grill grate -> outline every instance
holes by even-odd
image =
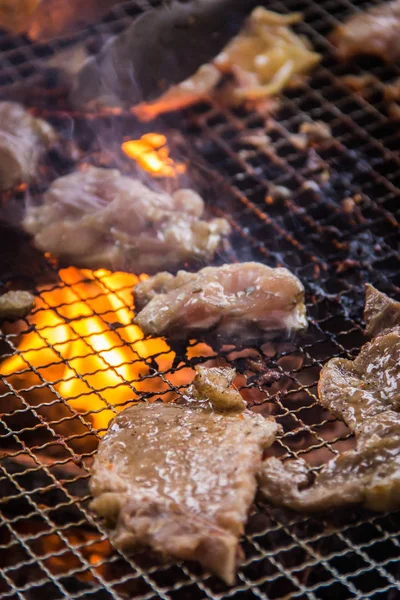
[[[38,292],[38,306],[31,317],[16,326],[6,326],[1,336],[2,366],[0,441],[0,593],[2,598],[32,600],[40,597],[97,599],[125,598],[199,599],[206,598],[269,599],[398,598],[399,515],[376,515],[356,508],[315,518],[299,515],[258,503],[252,510],[243,544],[246,557],[232,589],[190,564],[156,564],[146,553],[131,558],[112,550],[105,533],[89,512],[88,475],[99,432],[87,419],[110,411],[110,388],[93,386],[94,376],[110,372],[117,376],[125,366],[133,376],[114,385],[111,392],[167,397],[187,385],[193,365],[211,358],[230,362],[239,372],[238,384],[252,407],[263,414],[273,414],[285,429],[274,450],[278,456],[306,456],[315,466],[352,444],[348,431],[317,404],[316,387],[320,368],[331,356],[355,356],[363,342],[362,327],[363,283],[369,281],[395,297],[399,297],[398,187],[400,176],[397,133],[380,98],[351,94],[338,78],[346,72],[362,72],[362,61],[348,68],[334,62],[324,35],[354,7],[346,0],[290,0],[269,2],[268,7],[280,11],[304,10],[306,21],[299,28],[326,57],[306,85],[286,92],[275,115],[267,119],[242,109],[226,110],[211,102],[188,110],[179,119],[181,153],[191,156],[194,173],[215,211],[226,216],[233,224],[233,254],[216,259],[253,259],[290,268],[305,283],[310,327],[304,338],[273,347],[267,344],[258,348],[220,348],[214,339],[184,348],[151,347],[142,370],[134,367],[141,362],[132,352],[143,355],[143,340],[127,343],[129,324],[116,327],[105,301],[111,294],[117,296],[120,316],[130,309],[133,278],[96,272],[88,283],[88,274],[71,269],[58,271],[56,264],[32,253],[25,238],[4,228],[0,269],[2,286],[22,284]],[[93,39],[123,27],[139,8],[128,1],[100,25],[53,45],[30,45],[24,38],[1,37],[0,85],[8,86],[37,71],[37,63],[60,47],[84,39]],[[321,119],[333,128],[333,144],[300,152],[292,143],[301,121]],[[100,330],[108,332],[114,348],[127,348],[128,358],[116,361],[106,354],[92,367],[92,357],[98,357],[92,334],[79,327],[93,315]],[[59,389],[65,382],[65,365],[69,367],[67,380],[78,381],[97,408],[84,414]],[[79,344],[64,364],[63,339],[53,335],[65,326],[72,328]],[[46,102],[43,111],[63,131],[72,118],[58,109],[57,101]],[[375,63],[367,67],[384,82],[398,76],[397,69]],[[112,117],[114,132],[133,130],[133,118],[122,115]],[[287,186],[293,195],[271,202],[272,184]],[[17,375],[3,373],[7,357],[22,356]],[[271,140],[263,149],[248,143],[248,136],[266,132]],[[83,117],[74,117],[75,133],[79,139],[86,126]],[[174,127],[178,117],[169,115],[163,123]],[[97,117],[98,128],[109,123],[109,117]],[[356,199],[350,211],[346,198]],[[57,319],[44,325],[43,316]],[[24,349],[24,339],[36,344]]]

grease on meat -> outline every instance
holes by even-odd
[[[75,265],[94,269],[99,268],[152,273],[164,268],[171,268],[187,261],[199,259],[206,260],[211,258],[231,229],[225,219],[204,220],[204,203],[200,196],[191,190],[182,189],[172,194],[153,191],[137,180],[124,176],[117,170],[91,167],[84,171],[78,171],[56,180],[45,194],[42,205],[28,207],[25,215],[24,228],[34,236],[35,245],[42,251],[50,252]]]
[[[175,276],[168,273],[161,273],[137,285],[134,290],[136,307],[138,311],[135,321],[147,335],[170,335],[174,337],[184,337],[205,330],[215,329],[223,335],[240,335],[249,338],[260,336],[274,338],[304,329],[307,325],[304,301],[304,289],[300,281],[285,268],[272,268],[257,262],[248,262],[237,264],[229,264],[218,267],[207,267],[196,273],[181,271]]]
[[[335,358],[329,361],[322,370],[319,383],[319,394],[321,404],[346,423],[356,437],[356,448],[338,455],[325,464],[317,475],[313,474],[306,462],[302,460],[283,462],[273,457],[265,461],[260,475],[261,491],[269,501],[300,511],[317,511],[357,503],[376,511],[394,510],[400,507],[400,395],[400,326],[390,329],[385,329],[370,342],[364,345],[355,360]],[[376,324],[376,320],[370,321],[372,300],[371,295],[375,295],[375,305],[391,304],[388,297],[384,303],[381,293],[371,287],[368,292],[366,322]]]
[[[111,539],[115,547],[130,550],[147,547],[163,555],[185,560],[196,560],[230,584],[234,582],[236,566],[242,554],[239,543],[256,490],[256,474],[261,464],[263,450],[271,445],[279,428],[274,420],[268,420],[244,408],[242,402],[236,402],[237,410],[232,405],[232,397],[227,398],[226,410],[215,410],[225,405],[221,400],[224,390],[240,396],[239,392],[228,388],[232,375],[231,370],[215,369],[208,376],[209,387],[205,390],[196,378],[183,399],[175,403],[140,403],[119,414],[112,422],[107,433],[100,443],[94,463],[90,485],[93,496],[92,508],[109,522]],[[207,378],[206,368],[198,371],[201,379]]]

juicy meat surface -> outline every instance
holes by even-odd
[[[400,402],[400,326],[384,331],[370,342],[364,345],[354,361],[338,358],[330,360],[322,370],[319,383],[319,394],[321,404],[346,423],[356,437],[356,448],[338,455],[324,465],[315,477],[305,461],[297,460],[284,463],[273,457],[264,462],[260,477],[262,494],[272,502],[303,511],[315,511],[337,507],[347,504],[360,503],[373,510],[393,510],[400,507]]]
[[[22,182],[28,183],[35,177],[40,157],[43,153],[56,139],[56,135],[53,129],[48,123],[41,119],[33,117],[24,107],[17,103],[11,102],[0,102],[0,189],[6,189]]]
[[[364,315],[366,326],[365,333],[370,337],[374,337],[386,329],[400,325],[400,303],[392,299],[369,284],[365,285],[366,297]]]
[[[10,291],[0,296],[0,318],[9,319],[16,319],[25,317],[33,308],[35,302],[35,298],[29,291]]]
[[[400,24],[400,0],[395,0],[391,2],[383,2],[364,12],[358,12],[349,18],[345,23],[338,26],[330,36],[332,43],[336,46],[337,54],[341,59],[346,60],[356,55],[375,55],[388,62],[400,60],[400,42],[399,38]]]
[[[163,555],[186,560],[195,560],[218,575],[228,584],[233,584],[237,562],[241,555],[239,543],[256,490],[256,474],[261,464],[263,450],[273,443],[278,427],[274,420],[268,420],[246,409],[235,410],[227,400],[231,410],[219,411],[213,407],[214,392],[211,385],[206,396],[195,381],[180,404],[140,403],[124,411],[113,420],[107,433],[101,441],[94,463],[90,485],[93,496],[92,508],[101,516],[106,518],[111,528],[110,537],[116,548],[136,550],[145,546]],[[211,376],[217,386],[217,403],[220,407],[221,388],[227,388],[232,376],[231,370],[216,369]]]
[[[161,273],[137,285],[134,290],[136,307],[138,311],[135,321],[147,335],[167,335],[181,337],[201,331],[216,328],[221,334],[239,334],[246,337],[261,335],[272,338],[287,333],[303,329],[307,326],[304,301],[304,289],[300,281],[285,268],[271,268],[260,263],[249,262],[237,264],[229,264],[218,267],[207,267],[196,273],[181,271],[175,276],[167,273]]]
[[[230,230],[229,225],[225,219],[213,219],[208,221],[203,218],[204,203],[198,194],[190,190],[181,189],[173,194],[153,191],[140,182],[122,175],[118,170],[91,167],[84,171],[78,171],[56,180],[45,194],[42,206],[28,207],[24,219],[24,228],[34,236],[35,245],[41,250],[50,252],[75,265],[94,269],[99,268],[152,273],[164,268],[171,268],[187,261],[198,259],[209,260]]]

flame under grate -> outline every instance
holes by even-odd
[[[354,356],[364,341],[362,329],[363,283],[368,281],[396,298],[400,295],[398,214],[400,171],[398,135],[381,98],[351,94],[337,77],[348,71],[329,57],[325,35],[353,6],[346,0],[269,2],[268,7],[280,11],[305,11],[306,23],[299,28],[326,57],[307,84],[285,93],[276,116],[266,121],[254,112],[223,110],[211,102],[187,111],[180,122],[186,147],[201,175],[205,168],[225,201],[216,201],[215,210],[230,219],[234,230],[233,245],[239,259],[254,259],[288,267],[305,282],[310,326],[304,338],[272,348],[268,345],[253,349],[219,348],[215,342],[192,344],[189,348],[145,347],[146,340],[132,338],[125,320],[110,321],[109,292],[117,293],[120,311],[130,311],[131,279],[117,281],[104,272],[58,271],[53,264],[32,255],[25,239],[3,234],[0,270],[3,286],[22,280],[39,293],[40,307],[21,327],[7,327],[1,336],[2,368],[19,353],[18,375],[2,371],[0,437],[0,595],[6,599],[66,598],[109,599],[114,598],[211,599],[215,598],[262,599],[398,598],[400,522],[398,514],[376,515],[356,508],[316,518],[298,515],[259,504],[252,509],[243,545],[246,556],[234,587],[229,590],[214,577],[205,576],[195,565],[156,564],[146,553],[131,558],[112,550],[105,533],[89,512],[88,474],[99,436],[94,417],[114,411],[108,388],[93,388],[92,378],[105,370],[116,374],[138,362],[141,368],[130,370],[126,381],[114,382],[115,395],[128,386],[129,394],[162,397],[176,393],[190,380],[192,366],[216,355],[239,370],[238,384],[255,411],[274,415],[286,430],[274,449],[279,456],[306,456],[316,466],[351,443],[348,431],[318,406],[316,389],[320,368],[331,356]],[[29,45],[25,39],[7,37],[0,39],[0,82],[4,87],[34,73],[41,58],[52,53],[54,46]],[[300,152],[292,142],[301,122],[321,119],[333,127],[333,144]],[[113,345],[106,351],[140,345],[140,360],[128,355],[127,364],[104,351],[101,363],[91,363],[100,354],[92,339],[96,331],[79,328],[85,318],[94,318]],[[61,350],[64,339],[52,336],[39,315],[51,313],[57,320],[49,329],[72,327],[80,344],[65,363]],[[68,381],[79,380],[89,398],[97,397],[96,410],[82,412],[62,387],[66,373],[58,371],[68,366]],[[120,29],[138,9],[128,2],[113,14],[116,18],[88,31],[96,37]],[[42,362],[31,361],[32,353],[20,351],[29,335],[46,353]],[[369,69],[384,81],[397,77],[396,68],[369,64]],[[46,110],[60,127],[68,117],[45,99]],[[275,200],[271,183],[293,189],[293,196]],[[266,133],[271,141],[258,148],[248,139]],[[119,116],[122,131],[131,117]],[[76,133],[84,128],[84,119],[76,120]],[[78,302],[81,313],[67,312]],[[308,181],[320,181],[320,191]],[[75,368],[80,359],[87,368]],[[49,299],[62,298],[49,306]],[[122,408],[129,398],[122,396]]]

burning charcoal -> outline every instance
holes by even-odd
[[[400,45],[398,37],[400,25],[400,0],[393,1],[381,3],[364,12],[358,12],[349,18],[345,23],[338,26],[331,35],[331,41],[336,46],[337,54],[341,59],[346,60],[356,55],[364,54],[377,56],[388,62],[400,60]]]
[[[28,183],[36,176],[40,155],[56,141],[56,135],[52,127],[43,120],[32,116],[19,104],[11,102],[0,102],[0,189],[6,189],[22,182]]]
[[[181,189],[171,195],[165,192],[155,192],[137,180],[124,176],[117,170],[90,167],[84,171],[78,171],[56,180],[45,194],[41,206],[27,208],[23,224],[27,232],[33,234],[36,247],[46,252],[50,252],[77,266],[92,268],[104,268],[134,272],[139,274],[143,272],[153,273],[165,268],[173,268],[187,261],[211,259],[225,236],[231,231],[225,218],[204,220],[204,202],[193,190]]]
[[[30,292],[24,291],[10,291],[0,296],[0,318],[5,319],[18,319],[27,316],[32,309],[35,303],[35,297]]]
[[[135,321],[147,335],[166,335],[174,337],[186,337],[205,330],[216,330],[224,337],[236,336],[242,339],[253,339],[258,337],[277,338],[306,328],[307,324],[304,302],[304,290],[300,281],[285,268],[274,269],[259,263],[249,262],[248,263],[225,265],[218,267],[207,267],[196,273],[180,271],[175,277],[168,273],[161,273],[137,285],[134,290],[136,306],[139,311]]]
[[[332,459],[315,475],[303,459],[284,463],[273,457],[265,461],[260,476],[262,493],[271,502],[302,511],[317,511],[357,503],[378,511],[394,510],[400,508],[400,413],[400,327],[392,325],[399,323],[400,303],[396,303],[370,286],[367,290],[365,317],[368,332],[379,334],[371,342],[363,346],[355,361],[337,358],[330,360],[322,369],[318,388],[321,404],[346,423],[356,436],[356,448],[342,453]]]
[[[48,457],[43,454],[37,455],[34,458],[24,453],[16,454],[9,456],[6,454],[13,452],[0,450],[0,464],[3,471],[12,476],[17,476],[20,483],[25,489],[35,491],[45,487],[50,484],[49,471],[62,485],[66,485],[70,492],[73,488],[73,494],[77,497],[85,498],[89,492],[87,468],[80,468],[70,461],[58,461],[54,458]],[[52,489],[52,495],[45,498],[49,500],[48,506],[54,506],[66,499],[62,489]],[[72,504],[69,506],[64,506],[65,510],[68,516],[74,515],[79,517],[80,513],[79,508]],[[13,501],[14,506],[9,507],[10,513],[14,509],[17,514],[19,506]],[[8,494],[3,482],[2,492],[5,497]],[[10,488],[9,492],[11,495],[12,491]]]
[[[126,550],[146,546],[162,554],[179,559],[196,560],[219,576],[228,584],[234,584],[237,561],[242,555],[238,542],[246,523],[248,512],[256,491],[256,474],[260,467],[263,450],[271,445],[279,428],[274,419],[267,419],[246,409],[238,391],[229,388],[234,374],[233,370],[202,368],[182,400],[173,404],[153,403],[140,403],[126,410],[114,419],[107,433],[100,443],[94,463],[90,485],[94,500],[91,507],[101,516],[105,517],[112,528],[110,536],[115,546]]]

